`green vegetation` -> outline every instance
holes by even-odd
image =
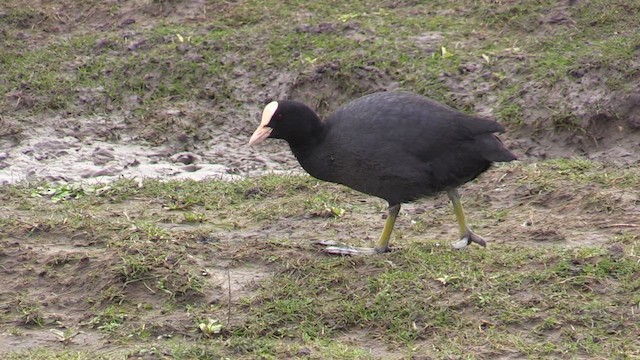
[[[48,196],[36,196],[47,184],[20,184],[1,188],[0,197],[15,217],[3,217],[1,237],[8,269],[14,267],[17,253],[26,272],[5,284],[16,292],[1,295],[9,300],[2,321],[18,321],[16,332],[56,329],[50,338],[72,348],[87,334],[101,334],[123,345],[128,356],[168,354],[177,359],[201,359],[214,357],[362,359],[426,354],[438,358],[516,354],[525,357],[582,356],[600,358],[638,355],[640,297],[638,236],[623,226],[633,223],[633,198],[625,195],[638,186],[639,168],[620,169],[579,158],[500,166],[464,189],[465,201],[471,222],[493,242],[485,249],[451,250],[447,244],[454,239],[455,223],[447,203],[437,199],[435,208],[422,213],[407,207],[400,218],[395,241],[402,250],[375,257],[333,257],[322,255],[312,241],[341,238],[355,245],[371,240],[381,223],[378,216],[366,218],[361,215],[383,213],[378,200],[362,201],[364,196],[333,184],[319,183],[307,176],[272,175],[233,182],[215,181],[122,181],[85,189],[82,196],[57,199],[53,190]],[[20,283],[45,277],[52,292],[64,283],[69,292],[65,298],[83,322],[65,320],[49,310],[57,301],[39,299]],[[15,352],[7,357],[82,359],[100,352],[47,349],[42,347],[28,352]],[[515,203],[482,200],[484,196],[498,197],[505,192]],[[580,244],[583,236],[598,236],[604,240]],[[30,246],[21,250],[10,244],[12,238]],[[613,214],[618,225],[603,226]],[[195,214],[207,221],[184,221]],[[340,216],[329,209],[342,209]],[[436,235],[446,228],[449,235]]]
[[[41,37],[37,30],[53,30],[61,28],[45,10],[15,5],[9,8],[5,16],[11,26],[0,40],[4,50],[0,56],[0,93],[8,94],[0,100],[0,109],[7,111],[69,111],[80,114],[124,111],[145,124],[153,116],[157,121],[146,125],[161,134],[164,128],[157,109],[186,103],[215,104],[219,107],[235,106],[246,101],[246,96],[238,93],[235,73],[256,77],[245,91],[268,85],[273,73],[306,74],[329,64],[337,64],[326,76],[334,78],[340,89],[356,94],[372,90],[358,85],[354,73],[375,78],[382,74],[404,87],[469,110],[485,102],[487,92],[501,100],[490,104],[501,122],[523,125],[522,115],[543,121],[540,126],[562,130],[578,128],[581,113],[564,105],[567,94],[595,81],[603,91],[619,90],[638,69],[631,66],[640,37],[635,25],[640,5],[623,1],[577,2],[571,6],[561,6],[555,1],[533,1],[515,4],[503,4],[485,1],[433,2],[412,5],[360,2],[336,3],[317,2],[312,4],[253,1],[206,4],[207,16],[191,23],[159,15],[179,12],[190,5],[181,1],[153,2],[142,8],[155,26],[147,26],[149,21],[136,22],[102,32],[76,31],[67,36],[49,36],[46,41],[25,47],[18,36],[28,30]],[[106,13],[105,23],[123,22],[120,5],[115,4]],[[450,89],[457,83],[465,84],[469,96],[451,98]],[[543,114],[531,111],[528,107],[549,109]],[[605,104],[596,102],[594,109]]]

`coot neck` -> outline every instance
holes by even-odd
[[[297,106],[292,110],[293,114],[285,115],[287,122],[287,127],[276,127],[274,131],[278,133],[276,137],[280,137],[284,139],[288,142],[292,149],[303,148],[316,145],[323,133],[324,128],[324,124],[317,114],[305,105],[300,103],[291,102],[285,105],[290,107]]]
[[[323,140],[326,133],[326,127],[318,117],[317,119],[309,128],[307,133],[303,136],[294,137],[287,140],[292,151],[297,159],[306,158]]]

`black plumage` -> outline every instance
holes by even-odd
[[[483,244],[483,240],[469,229],[465,222],[461,207],[456,210],[457,193],[456,188],[474,179],[489,168],[493,162],[505,162],[517,159],[494,134],[505,131],[504,127],[494,121],[471,116],[416,94],[405,92],[381,92],[362,97],[351,102],[340,108],[323,121],[306,105],[292,101],[278,101],[270,104],[264,109],[262,123],[250,140],[251,145],[270,137],[286,140],[302,167],[311,175],[319,179],[345,185],[358,191],[385,199],[390,203],[390,214],[403,203],[446,191],[454,204],[462,232],[463,225],[468,231],[466,243],[474,241]],[[381,238],[375,252],[387,251],[388,239]],[[339,251],[334,248],[331,252],[350,253],[358,250]],[[385,229],[390,235],[391,229]]]

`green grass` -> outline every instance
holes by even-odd
[[[571,186],[588,186],[592,184],[597,184],[604,189],[613,188],[632,190],[640,185],[637,169],[632,167],[627,169],[612,167],[605,167],[602,163],[594,162],[583,158],[575,157],[573,158],[563,158],[553,159],[548,161],[531,164],[525,167],[525,175],[521,178],[529,184],[537,184],[543,186],[556,184],[560,186],[567,184]]]
[[[639,280],[638,239],[632,228],[599,227],[603,223],[633,223],[633,199],[618,197],[637,187],[638,168],[621,169],[579,158],[498,167],[463,192],[467,212],[477,231],[490,234],[490,247],[453,251],[446,245],[454,236],[437,234],[440,229],[456,229],[449,205],[436,199],[434,208],[423,214],[401,213],[392,241],[402,250],[375,257],[332,257],[321,255],[310,243],[310,238],[329,239],[346,234],[351,244],[375,238],[382,225],[382,206],[342,187],[315,181],[307,176],[271,175],[232,182],[218,181],[119,181],[97,189],[85,188],[83,195],[60,200],[32,195],[50,187],[46,183],[10,185],[0,189],[5,209],[16,215],[2,218],[1,240],[9,259],[17,248],[11,245],[17,238],[24,246],[21,279],[27,282],[39,281],[43,290],[56,291],[65,283],[65,301],[81,321],[75,322],[51,312],[49,305],[25,287],[21,293],[2,293],[7,302],[2,324],[12,323],[17,337],[23,331],[47,331],[58,326],[101,335],[121,345],[128,355],[170,354],[178,359],[201,359],[213,357],[351,359],[427,354],[435,358],[516,354],[525,357],[638,357]],[[534,228],[553,228],[576,241],[575,231],[609,238],[599,243],[574,247],[557,242],[545,244],[531,238],[522,219],[534,219]],[[99,350],[75,348],[82,334],[69,341],[69,350],[43,348],[7,354],[8,359],[23,357],[73,359],[102,354]],[[499,183],[516,203],[508,206],[497,200],[484,202],[480,193]],[[232,285],[232,303],[227,302],[226,282],[236,284],[246,272],[268,274],[242,285]],[[222,325],[218,333],[204,334],[198,327],[211,319]],[[67,246],[66,252],[40,252],[43,246]],[[330,208],[344,209],[342,216],[322,214]],[[14,276],[6,289],[19,289]],[[517,200],[524,190],[530,191],[523,201]]]
[[[360,81],[353,77],[361,67],[372,65],[403,86],[472,112],[474,103],[483,102],[484,90],[473,91],[472,88],[489,88],[501,100],[492,105],[501,122],[523,125],[522,116],[533,116],[522,107],[548,107],[554,115],[548,128],[573,129],[580,125],[566,119],[580,118],[581,114],[563,106],[564,96],[538,99],[545,104],[533,104],[517,96],[526,81],[528,90],[536,87],[555,88],[561,94],[581,86],[571,75],[574,70],[585,69],[589,75],[601,72],[608,90],[624,88],[625,80],[638,71],[630,65],[640,38],[634,24],[638,6],[621,1],[578,4],[561,9],[554,0],[511,4],[469,1],[453,5],[448,1],[393,7],[366,2],[327,4],[322,2],[312,4],[250,1],[237,4],[208,4],[213,10],[204,22],[186,23],[168,19],[150,27],[132,24],[133,37],[125,39],[116,27],[99,34],[76,30],[66,37],[50,37],[47,42],[26,48],[14,37],[18,32],[37,24],[45,11],[14,6],[6,14],[11,26],[2,41],[5,50],[0,57],[4,70],[0,77],[0,92],[12,94],[0,100],[3,110],[38,112],[43,110],[70,111],[81,114],[128,111],[145,123],[149,117],[158,117],[155,108],[189,102],[227,107],[242,103],[243,98],[237,98],[232,73],[237,70],[248,72],[256,79],[256,86],[268,85],[268,75],[283,72],[305,74],[317,66],[332,63],[340,64],[334,75],[341,89],[355,96],[372,90],[357,85]],[[452,99],[450,84],[441,78],[446,73],[454,83],[469,82],[470,100]],[[440,34],[441,39],[424,51],[415,37],[428,32]],[[319,32],[299,30],[324,23],[330,24],[329,30]],[[478,64],[480,71],[460,73],[461,64]],[[169,124],[148,126],[153,131],[162,132]],[[565,22],[549,23],[555,14]],[[180,2],[167,3],[178,8],[186,5]],[[448,57],[440,57],[442,47],[447,49]],[[128,49],[141,41],[145,42],[133,50]],[[111,9],[115,20],[119,9]],[[359,36],[345,35],[350,30]]]
[[[458,351],[462,354],[463,346],[486,345],[484,323],[491,327],[495,336],[489,342],[492,347],[513,346],[505,337],[516,327],[532,328],[534,334],[557,328],[570,329],[586,337],[603,336],[607,329],[593,325],[592,321],[613,321],[604,327],[628,326],[633,322],[628,315],[616,320],[609,318],[612,313],[623,314],[626,310],[626,295],[630,289],[620,284],[637,283],[633,274],[639,270],[636,259],[613,259],[601,251],[592,249],[573,251],[550,249],[538,250],[507,246],[494,248],[491,252],[452,252],[448,249],[430,247],[410,250],[396,256],[371,260],[354,265],[351,259],[326,260],[320,259],[295,267],[290,263],[286,272],[264,285],[264,292],[256,301],[254,325],[249,329],[251,334],[290,338],[314,338],[328,336],[355,328],[366,328],[373,337],[389,343],[409,343],[434,337],[457,343]],[[522,341],[530,345],[538,344],[539,338],[523,335]],[[605,346],[624,347],[624,340],[613,340]],[[554,344],[560,353],[569,350],[570,344]],[[590,353],[587,347],[577,349]]]

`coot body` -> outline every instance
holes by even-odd
[[[505,162],[517,159],[494,134],[505,131],[504,127],[494,121],[471,116],[419,95],[407,92],[382,92],[365,96],[346,104],[323,121],[307,105],[292,101],[275,101],[265,107],[260,125],[251,138],[250,144],[256,144],[270,137],[286,140],[302,167],[311,175],[319,179],[344,185],[361,192],[382,198],[389,202],[391,221],[387,222],[381,238],[373,251],[332,248],[331,253],[374,253],[387,251],[390,233],[401,204],[446,191],[452,201],[459,222],[464,245],[474,242],[484,245],[484,240],[471,231],[466,223],[456,188],[474,179],[489,168],[493,162]]]
[[[290,148],[303,168],[311,175],[322,180],[342,184],[359,191],[385,199],[391,204],[404,203],[452,189],[472,180],[489,168],[493,161],[509,161],[515,158],[492,133],[505,131],[501,125],[493,121],[473,117],[418,95],[404,92],[385,92],[370,95],[354,100],[328,117],[321,131],[314,135],[314,140]]]

